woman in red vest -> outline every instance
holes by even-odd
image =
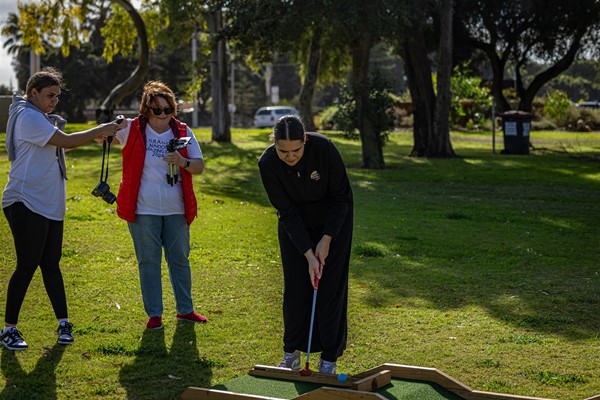
[[[192,174],[202,174],[204,163],[201,149],[191,129],[176,119],[177,107],[175,96],[171,89],[159,81],[150,81],[145,85],[140,105],[140,116],[128,121],[127,128],[120,130],[115,137],[123,145],[122,154],[123,173],[117,200],[117,214],[127,222],[133,242],[138,262],[142,295],[145,310],[149,318],[146,327],[150,329],[162,329],[163,303],[162,299],[161,262],[163,248],[176,303],[177,319],[200,323],[207,322],[207,318],[195,312],[191,292],[191,273],[189,260],[190,246],[190,225],[197,215],[197,204],[192,185]]]

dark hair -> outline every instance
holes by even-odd
[[[272,136],[274,141],[281,140],[279,139],[292,141],[295,140],[304,140],[305,130],[304,126],[299,116],[293,115],[285,115],[279,119],[274,128]]]
[[[139,108],[140,114],[148,118],[151,116],[151,108],[154,102],[155,98],[160,97],[164,98],[173,110],[172,116],[177,116],[177,105],[175,96],[172,90],[167,85],[160,81],[156,80],[157,81],[149,81],[144,87],[142,97]]]
[[[26,95],[30,96],[33,89],[40,91],[46,87],[55,86],[59,86],[62,90],[64,87],[64,83],[62,75],[59,71],[52,67],[44,67],[43,69],[33,74],[29,79],[26,86]]]

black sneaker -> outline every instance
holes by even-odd
[[[58,327],[57,331],[58,333],[58,341],[57,339],[58,344],[65,345],[69,345],[73,343],[74,339],[72,334],[73,324],[68,322],[62,322]]]
[[[14,327],[2,332],[0,336],[0,340],[2,344],[6,349],[15,351],[24,350],[28,350],[28,345],[24,340],[20,331],[15,327]]]

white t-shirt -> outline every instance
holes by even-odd
[[[58,147],[47,144],[58,128],[52,124],[38,111],[27,108],[20,112],[16,120],[14,133],[15,159],[12,161],[7,184],[3,192],[2,201],[2,207],[6,208],[16,202],[23,202],[28,209],[49,219],[60,221],[64,219],[66,204],[66,183],[61,173],[57,153]]]
[[[146,152],[135,214],[150,215],[162,215],[185,214],[180,167],[176,166],[176,171],[179,176],[178,182],[172,186],[167,182],[168,164],[162,159],[167,153],[166,149],[168,142],[175,137],[170,127],[165,131],[160,133],[154,131],[148,123],[146,129]],[[200,147],[191,129],[187,126],[187,134],[191,139],[187,147],[188,158],[199,159],[203,157]],[[128,119],[128,127],[117,132],[116,137],[124,147],[130,132],[132,119]]]

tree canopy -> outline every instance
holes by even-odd
[[[235,62],[247,86],[252,71],[263,71],[264,86],[269,94],[272,65],[280,59],[297,63],[302,85],[298,97],[294,99],[308,128],[315,129],[313,115],[315,93],[326,84],[348,85],[356,113],[355,123],[362,143],[362,165],[368,168],[385,167],[383,156],[384,133],[373,109],[376,103],[371,95],[377,72],[372,59],[373,49],[383,43],[394,48],[397,56],[402,58],[414,111],[414,145],[411,155],[427,157],[454,157],[449,134],[450,84],[453,68],[465,59],[477,60],[483,53],[492,76],[492,92],[500,112],[514,107],[530,112],[534,96],[549,82],[571,66],[578,57],[598,56],[600,4],[597,0],[586,0],[565,3],[561,0],[400,0],[393,2],[378,0],[291,1],[287,0],[206,0],[193,2],[172,0],[143,0],[136,10],[128,0],[40,0],[19,5],[19,18],[9,20],[2,29],[9,39],[4,45],[10,49],[33,49],[50,57],[74,60],[70,55],[86,58],[78,62],[81,69],[104,69],[88,79],[104,78],[103,84],[121,78],[105,96],[103,107],[109,109],[142,83],[146,71],[194,97],[199,96],[203,105],[213,108],[213,139],[229,141],[228,72]],[[505,77],[514,74],[518,104],[510,103],[503,90]],[[197,59],[192,63],[188,48],[191,37],[198,39]],[[529,76],[533,64],[545,66],[538,72]]]
[[[534,97],[543,86],[568,68],[579,55],[597,53],[600,36],[600,3],[596,0],[586,0],[566,2],[562,0],[508,0],[465,0],[460,3],[459,12],[462,33],[466,35],[467,43],[487,56],[493,75],[492,92],[499,110],[503,112],[512,108],[502,91],[505,73],[514,74],[516,93],[519,100],[518,110],[531,111]],[[523,78],[523,70],[534,61],[543,61],[547,66],[527,83]]]

